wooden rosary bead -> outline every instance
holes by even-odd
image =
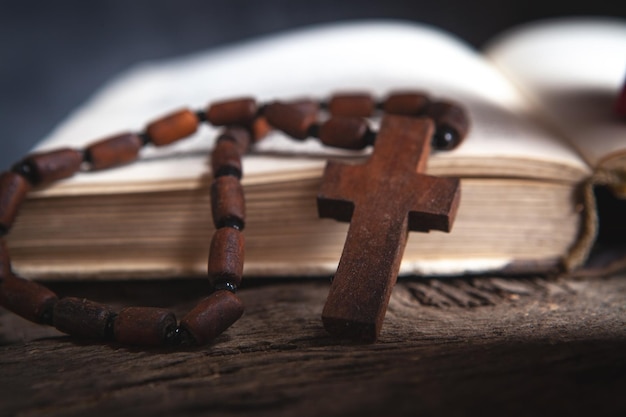
[[[143,140],[139,135],[131,133],[125,133],[115,136],[106,138],[89,145],[85,150],[85,160],[90,163],[92,170],[99,170],[125,164],[134,161],[138,156],[139,152],[143,145]]]
[[[212,239],[208,263],[208,274],[209,280],[213,287],[219,284],[226,283],[239,287],[242,281],[244,260],[244,236],[240,231],[230,227],[224,227],[216,230]]]
[[[309,129],[316,121],[318,115],[299,110],[297,106],[292,105],[280,102],[274,102],[265,107],[263,114],[271,126],[284,132],[288,135],[295,139],[303,140],[309,137]]]
[[[216,337],[229,327],[241,317],[243,313],[243,305],[240,299],[230,291],[221,290],[215,292],[195,306],[181,321],[181,327],[191,334],[197,344],[202,345],[206,344]]]
[[[53,325],[60,331],[73,336],[96,339],[110,339],[112,336],[112,325],[115,313],[109,306],[84,299],[71,297],[58,300],[54,307],[53,314]]]
[[[151,142],[156,146],[162,146],[167,145],[191,135],[196,132],[199,122],[197,115],[192,111],[188,109],[182,109],[154,121],[147,125],[146,132]]]
[[[328,107],[329,112],[334,116],[368,117],[373,115],[376,105],[375,101],[370,94],[362,93],[347,93],[345,94],[337,94],[333,96],[329,102]]]
[[[80,170],[83,160],[83,153],[77,150],[68,148],[64,148],[53,151],[38,153],[29,155],[13,167],[14,171],[22,175],[29,180],[33,186],[46,185],[58,180],[71,177]]]
[[[113,329],[114,337],[117,342],[128,345],[142,345],[155,346],[164,344],[169,334],[176,329],[177,323],[175,315],[171,312],[165,309],[149,307],[129,307],[121,310],[114,320]]]
[[[301,99],[297,100],[293,100],[286,103],[296,108],[301,112],[314,118],[317,119],[320,108],[320,105],[318,101],[309,99]]]
[[[234,126],[230,126],[222,132],[216,141],[227,140],[231,141],[237,144],[238,150],[240,155],[243,155],[249,150],[252,139],[250,130],[242,127]]]
[[[272,129],[267,120],[264,116],[257,116],[250,126],[250,130],[252,135],[252,140],[255,144],[263,139],[270,133]]]
[[[226,175],[230,175],[236,177],[238,180],[242,175],[242,167],[240,150],[238,144],[229,140],[218,140],[211,154],[211,164],[213,177],[216,178]]]
[[[33,322],[43,324],[50,324],[50,316],[52,308],[58,300],[56,294],[47,288],[32,281],[27,280],[10,273],[0,282],[0,305],[22,317]]]
[[[358,117],[332,117],[322,124],[319,131],[319,139],[324,145],[347,149],[359,150],[365,148],[368,144],[366,138],[369,131],[369,127],[366,120]]]
[[[417,116],[425,113],[430,102],[428,95],[418,92],[393,92],[383,101],[382,108],[385,113],[390,114],[413,116]]]
[[[256,101],[252,98],[247,98],[243,98],[216,102],[210,105],[207,110],[206,115],[207,120],[214,126],[239,125],[245,126],[252,123],[258,112],[258,107]]]
[[[6,234],[11,228],[17,216],[20,206],[31,187],[30,183],[22,176],[13,172],[5,172],[0,175],[0,236]]]
[[[227,175],[216,178],[213,182],[211,189],[211,205],[214,224],[217,229],[227,226],[234,227],[243,230],[245,223],[245,201],[242,187],[239,180],[233,176]]]
[[[469,120],[462,106],[455,103],[444,101],[438,101],[430,104],[427,110],[427,115],[432,118],[436,126],[436,131],[434,139],[435,147],[441,150],[449,150],[458,146],[465,137],[469,129]]]

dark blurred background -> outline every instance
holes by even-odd
[[[262,0],[186,0],[32,1],[0,1],[0,164],[3,168],[25,153],[71,111],[106,81],[138,61],[171,57],[272,33],[313,24],[345,20],[389,18],[423,22],[443,28],[479,48],[494,35],[515,25],[535,20],[563,16],[603,16],[626,17],[626,3],[622,0],[571,1],[547,0],[510,1],[484,0],[473,1],[453,0],[426,1],[394,0]]]

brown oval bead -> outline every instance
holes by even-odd
[[[207,119],[213,126],[238,125],[248,125],[253,121],[257,114],[258,109],[256,101],[252,98],[245,97],[244,98],[215,102],[208,107],[206,114]]]
[[[215,231],[212,239],[208,264],[208,276],[211,283],[214,286],[221,283],[230,283],[239,288],[242,281],[244,260],[244,248],[245,246],[243,233],[230,227],[224,227]]]
[[[4,172],[0,177],[0,236],[6,234],[11,228],[17,216],[20,207],[31,187],[30,183],[22,176],[13,172]]]
[[[237,144],[238,150],[240,155],[244,155],[248,150],[250,146],[251,140],[251,132],[247,128],[235,126],[230,126],[222,132],[218,139],[218,140],[228,140],[232,141]]]
[[[468,132],[469,128],[469,119],[466,112],[462,106],[456,103],[447,101],[438,101],[430,104],[427,111],[427,115],[432,118],[435,123],[437,129],[442,127],[446,127],[456,131],[460,139],[464,139]]]
[[[308,115],[316,120],[318,116],[320,106],[319,102],[314,100],[308,99],[301,99],[297,100],[293,100],[286,103],[293,106],[303,113]]]
[[[217,141],[216,145],[211,154],[211,165],[214,179],[215,178],[226,175],[231,175],[241,179],[242,169],[241,157],[237,143],[227,140],[222,139]]]
[[[18,277],[10,272],[0,283],[0,305],[20,316],[35,323],[49,324],[50,318],[50,313],[57,300],[56,294],[47,288],[34,282]]]
[[[266,118],[262,116],[258,116],[251,124],[250,128],[252,135],[252,140],[255,144],[263,139],[270,133],[272,129],[268,122]]]
[[[307,113],[300,110],[295,106],[279,102],[275,102],[266,106],[263,114],[271,126],[282,131],[295,139],[303,140],[309,136],[309,129],[316,121],[316,115],[312,113]]]
[[[146,132],[151,142],[156,146],[162,146],[167,145],[191,135],[196,132],[199,122],[197,115],[192,111],[188,109],[182,109],[154,121],[147,125]]]
[[[139,152],[143,145],[143,140],[137,134],[129,133],[125,133],[115,136],[106,138],[91,144],[85,150],[85,160],[89,162],[92,170],[99,170],[125,164],[134,161],[138,156]]]
[[[320,140],[324,145],[347,149],[352,149],[356,150],[365,148],[367,145],[365,138],[369,128],[366,120],[358,117],[332,117],[321,125],[319,135]]]
[[[62,332],[74,336],[97,339],[109,339],[112,335],[112,320],[115,316],[114,312],[109,306],[84,299],[68,297],[59,300],[54,306],[53,315],[53,325]]]
[[[132,345],[143,345],[154,346],[164,344],[168,334],[170,332],[176,328],[177,323],[175,315],[171,312],[165,309],[149,307],[129,307],[121,310],[115,318],[113,328],[115,340],[123,344]]]
[[[211,189],[211,200],[212,214],[215,227],[218,229],[225,226],[231,226],[243,229],[245,222],[245,201],[242,187],[239,180],[235,177],[231,176],[222,176],[214,179]]]
[[[374,112],[376,104],[373,98],[370,94],[362,93],[345,93],[343,94],[337,94],[331,97],[328,106],[329,112],[334,116],[368,117],[372,116]]]
[[[191,334],[197,344],[202,345],[206,344],[212,340],[224,331],[239,319],[243,313],[243,305],[240,299],[234,294],[229,291],[221,290],[215,292],[195,306],[181,321],[181,327]]]
[[[383,101],[383,111],[388,114],[404,115],[413,116],[417,116],[425,113],[429,104],[430,100],[427,94],[419,92],[393,92]]]
[[[57,150],[32,154],[27,156],[13,168],[21,173],[30,181],[32,185],[47,185],[58,180],[71,177],[80,170],[83,160],[83,155],[80,151],[69,148],[63,148]]]

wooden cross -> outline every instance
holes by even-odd
[[[427,232],[432,229],[450,231],[460,201],[460,185],[458,179],[432,177],[424,174],[434,128],[431,120],[427,118],[418,119],[399,116],[386,116],[382,121],[373,153],[366,163],[359,165],[348,165],[330,161],[326,166],[321,189],[317,199],[319,216],[351,223],[338,269],[332,283],[322,317],[325,328],[332,334],[372,342],[378,337],[393,287],[396,281],[409,230]]]

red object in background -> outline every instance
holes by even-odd
[[[615,110],[618,115],[624,118],[626,118],[626,81],[625,81],[622,88],[621,92],[618,97],[615,106]]]

